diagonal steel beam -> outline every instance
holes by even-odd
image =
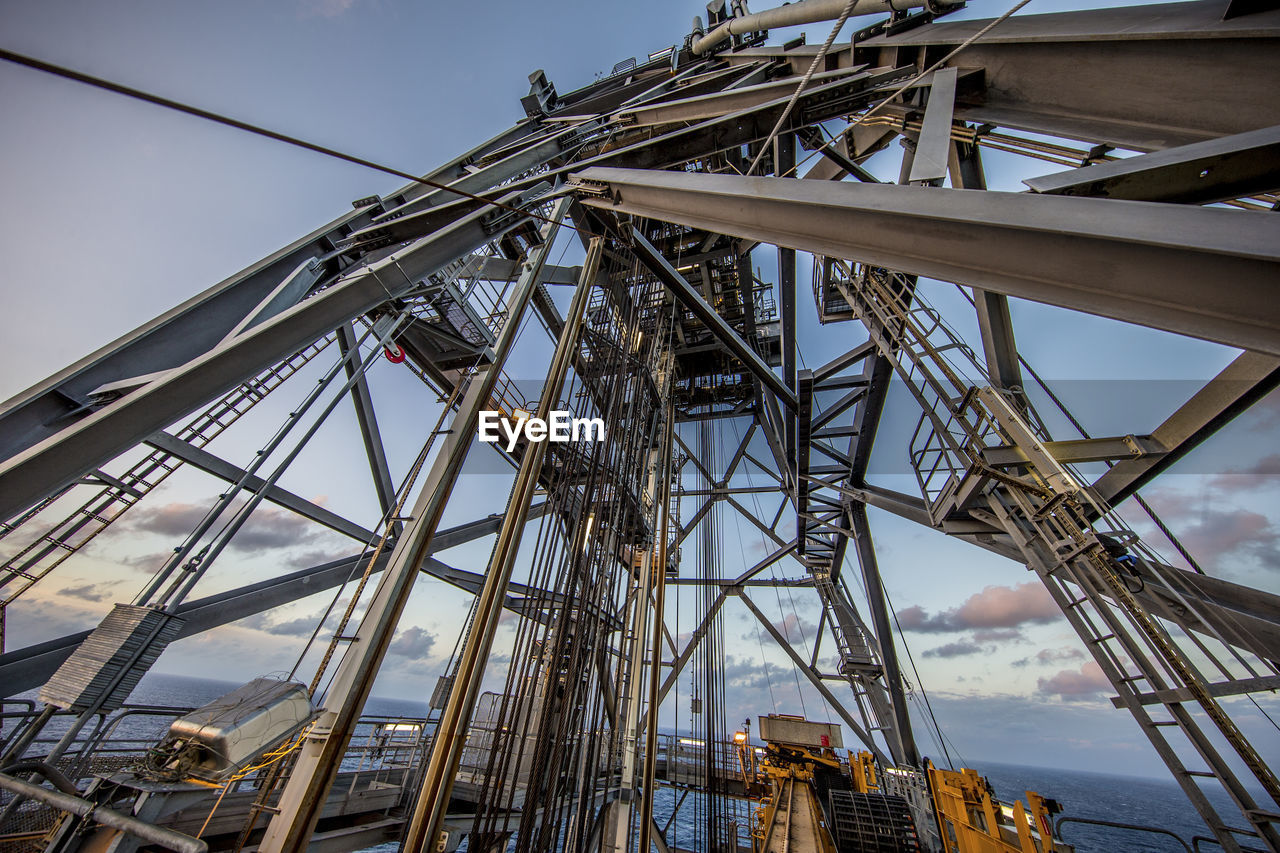
[[[1022,181],[1034,192],[1043,193],[1196,204],[1216,202],[1280,188],[1280,125],[1236,134],[1147,154],[1083,167]]]
[[[1245,351],[1152,432],[1151,439],[1167,450],[1162,454],[1129,459],[1118,463],[1093,483],[1092,490],[1109,505],[1114,506],[1126,499],[1280,384],[1280,357]]]
[[[1256,212],[1083,198],[884,185],[818,182],[663,171],[592,168],[576,175],[598,193],[582,200],[587,205],[768,242],[963,284],[1280,356],[1280,300],[1274,299],[1275,282],[1280,280],[1280,218]]]
[[[736,593],[740,599],[769,633],[782,650],[788,655],[794,665],[810,682],[868,749],[873,752],[882,767],[891,767],[895,764],[887,757],[860,723],[846,710],[842,704],[822,681],[820,677],[794,649],[786,639],[755,605],[750,598],[739,589]]]
[[[192,636],[286,604],[345,583],[359,566],[360,559],[357,555],[326,563],[184,603],[174,612],[185,620],[177,639]],[[11,696],[43,684],[91,632],[82,631],[0,655],[0,695]],[[433,539],[428,555],[496,533],[501,524],[501,517],[491,516],[442,531]],[[481,576],[451,568],[435,559],[426,559],[421,566],[422,572],[473,592]],[[541,517],[548,509],[545,502],[530,509],[530,518]],[[373,574],[384,570],[389,554],[385,554],[372,568]]]
[[[411,289],[416,281],[497,237],[485,226],[487,209],[473,213],[406,248],[339,279],[326,290],[161,375],[152,382],[44,439],[41,443],[7,460],[0,468],[0,519],[7,519],[130,448],[204,403],[292,354],[340,325]]]
[[[201,448],[196,447],[166,432],[157,432],[146,440],[147,444],[203,471],[229,483],[244,482],[244,488],[251,493],[264,492],[265,499],[309,519],[363,543],[374,541],[377,537],[376,533],[276,485],[269,485],[259,476],[250,476],[245,480],[246,472],[241,468]]]
[[[355,381],[351,393],[351,398],[372,474],[379,505],[384,515],[389,513],[395,503],[395,489],[378,426],[373,401],[365,374],[357,370],[357,365],[350,361],[344,365],[349,379]],[[358,346],[357,339],[351,324],[347,322],[338,328],[337,340],[343,355]],[[401,523],[393,522],[398,530]]]
[[[634,242],[634,251],[647,268],[707,327],[719,342],[744,363],[750,372],[764,384],[793,412],[796,406],[796,396],[764,361],[718,313],[638,230],[631,228],[630,236]],[[594,200],[588,198],[583,201],[589,204]],[[787,183],[800,183],[794,180]]]

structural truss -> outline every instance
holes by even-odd
[[[361,199],[339,217],[10,400],[0,410],[0,608],[11,608],[184,465],[223,481],[223,492],[130,604],[118,604],[98,629],[3,653],[0,676],[6,697],[40,687],[40,705],[5,749],[17,759],[54,715],[71,721],[45,760],[89,777],[93,726],[115,711],[166,645],[322,591],[344,589],[349,605],[319,629],[311,696],[320,715],[293,752],[258,780],[221,844],[277,851],[350,848],[399,836],[415,852],[468,838],[468,849],[665,849],[676,840],[653,817],[663,786],[696,793],[699,848],[737,850],[724,763],[724,604],[737,598],[880,765],[912,774],[923,767],[866,509],[873,507],[1027,566],[1040,580],[1128,713],[1224,850],[1280,849],[1280,783],[1237,719],[1280,685],[1280,597],[1204,573],[1186,551],[1172,565],[1113,511],[1280,383],[1280,217],[1280,12],[1272,2],[1224,0],[955,21],[949,1],[891,15],[827,46],[769,42],[767,29],[877,11],[881,3],[807,1],[760,14],[717,1],[684,41],[564,94],[539,70],[513,127],[386,196]],[[1048,399],[1015,343],[1010,296],[1229,345],[1241,353],[1150,433],[1052,435],[1034,401]],[[395,793],[385,820],[334,830],[336,785],[415,581],[425,573],[475,595],[454,656],[432,699],[430,735],[382,785]],[[350,539],[352,556],[213,594],[200,582],[256,508],[269,504]],[[378,504],[372,529],[282,487],[281,478],[329,413],[354,405]],[[407,475],[392,475],[365,372],[386,354],[412,371],[440,400],[440,421],[394,422],[422,448]],[[606,422],[605,441],[488,446],[473,441],[484,410],[514,421],[562,409]],[[247,463],[217,454],[217,437],[297,374],[318,380]],[[890,387],[911,400],[910,494],[868,481],[868,467]],[[512,485],[466,525],[441,525],[465,462],[496,455]],[[784,584],[822,612],[813,654],[797,648],[752,599],[756,588]],[[848,348],[827,364],[801,368],[796,313],[811,294],[824,329]],[[730,514],[758,529],[769,548],[757,564],[726,578],[719,549]],[[981,339],[965,342],[917,285],[924,278],[961,286]],[[983,151],[1020,154],[1041,166],[1023,193],[986,190]],[[658,732],[658,708],[683,682],[695,716],[691,756]],[[504,613],[518,624],[504,689],[481,689]],[[509,359],[518,335],[548,336],[533,394]],[[462,571],[436,555],[493,536],[487,567]],[[864,164],[881,151],[902,159],[897,182],[878,180]],[[668,605],[684,589],[698,612],[678,626]],[[551,247],[577,242],[581,264],[558,267]],[[812,284],[797,280],[797,256],[812,255]],[[63,834],[56,849],[77,849],[85,834]],[[914,803],[917,826],[931,826],[925,801]],[[123,637],[114,653],[90,653],[109,637]]]

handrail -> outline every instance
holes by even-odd
[[[208,847],[206,842],[163,827],[156,826],[60,791],[55,791],[0,773],[0,787],[22,797],[29,798],[69,813],[92,820],[104,826],[120,830],[145,841],[179,853],[207,853]]]
[[[1190,845],[1178,835],[1169,830],[1153,827],[1104,820],[1070,816],[1058,818],[1055,827],[1055,833],[1061,838],[1061,828],[1064,823],[1078,823],[1124,829],[1166,835],[1177,840],[1188,853],[1194,853]]]

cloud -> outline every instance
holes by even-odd
[[[1095,661],[1088,661],[1078,670],[1063,670],[1050,677],[1038,679],[1038,689],[1042,694],[1059,696],[1064,699],[1084,699],[1111,692],[1114,689],[1103,673],[1101,668]]]
[[[938,647],[927,650],[923,653],[923,657],[951,658],[975,654],[984,652],[987,647],[970,641],[961,640],[956,642],[948,643]]]
[[[82,585],[63,588],[57,592],[58,595],[67,596],[93,602],[101,602],[111,597],[109,590],[116,583],[97,584],[87,583]]]
[[[1020,629],[984,629],[975,631],[972,636],[974,643],[1026,642],[1026,637]]]
[[[397,633],[388,647],[388,654],[413,659],[422,659],[428,657],[436,641],[436,636],[420,626],[412,626]]]
[[[1208,488],[1230,493],[1253,490],[1276,483],[1268,478],[1280,477],[1280,454],[1273,454],[1262,458],[1252,465],[1241,469],[1233,469],[1210,478],[1207,484]]]
[[[260,628],[270,634],[281,636],[289,636],[303,638],[309,638],[315,630],[318,619],[317,616],[302,616],[282,622],[268,622]]]
[[[1043,649],[1038,652],[1035,657],[1038,662],[1045,664],[1083,659],[1085,656],[1084,652],[1078,649],[1069,647],[1049,649]]]
[[[259,505],[231,540],[230,547],[242,551],[254,551],[280,549],[312,542],[320,534],[318,528],[306,518],[276,507]],[[209,505],[176,502],[153,508],[137,508],[129,515],[130,529],[184,540],[203,520],[210,509]],[[227,509],[220,520],[225,521],[244,504],[237,502]]]
[[[332,18],[341,16],[355,6],[360,0],[303,0],[300,4],[300,13],[302,17],[319,17]]]
[[[924,633],[942,633],[976,629],[1012,629],[1028,624],[1041,624],[1053,622],[1062,618],[1062,613],[1039,581],[1030,581],[1013,587],[992,585],[971,596],[958,607],[931,615],[920,606],[912,606],[899,610],[896,615],[903,630]]]
[[[133,529],[175,537],[185,537],[200,523],[209,510],[209,506],[174,502],[163,506],[136,508],[128,516],[129,524]]]
[[[769,686],[770,677],[763,664],[748,658],[737,658],[732,655],[726,655],[723,667],[724,680],[727,687],[754,689],[763,689]],[[779,674],[778,668],[774,667],[775,674]]]
[[[1222,574],[1240,579],[1252,571],[1280,569],[1280,532],[1267,516],[1248,508],[1232,504],[1237,499],[1253,507],[1270,508],[1270,497],[1255,494],[1269,485],[1280,484],[1280,455],[1270,455],[1247,468],[1233,470],[1205,479],[1205,487],[1196,492],[1165,488],[1153,490],[1147,498],[1189,551],[1204,566]],[[1154,529],[1148,526],[1144,537],[1154,540],[1158,537]]]
[[[265,612],[251,615],[237,622],[240,626],[257,630],[277,636],[304,638],[310,638],[328,607],[318,609],[311,613],[280,621]],[[328,615],[324,620],[324,629],[319,636],[320,641],[326,641],[338,624],[349,602],[348,598],[343,598],[334,604]],[[359,624],[364,607],[360,605],[355,610],[348,625],[349,632],[354,631]]]
[[[1280,564],[1280,537],[1265,516],[1249,510],[1240,509],[1233,511],[1207,511],[1198,523],[1181,526],[1178,530],[1181,540],[1190,552],[1212,562],[1220,562],[1225,559],[1253,557],[1274,565]]]
[[[1039,650],[1033,657],[1029,657],[1014,661],[1012,665],[1016,667],[1025,667],[1034,662],[1041,665],[1048,665],[1084,659],[1085,655],[1080,649],[1069,647],[1047,648]]]
[[[121,564],[148,574],[152,574],[158,571],[175,553],[171,550],[125,557],[118,560]]]
[[[790,642],[799,642],[802,638],[806,640],[813,637],[816,631],[816,625],[802,618],[793,612],[785,615],[781,620],[773,621],[773,626]],[[744,639],[754,639],[754,634],[744,635]]]

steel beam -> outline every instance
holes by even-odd
[[[796,253],[794,249],[778,245],[777,250],[778,280],[778,303],[783,381],[792,394],[797,394],[797,330]],[[782,133],[774,140],[774,171],[779,178],[784,178],[794,169],[796,162],[796,136],[790,133]],[[799,407],[793,406],[783,413],[783,432],[789,470],[797,470],[797,432],[796,413]]]
[[[337,532],[363,543],[374,541],[378,537],[374,532],[276,485],[268,486],[262,478],[255,475],[246,476],[245,470],[201,448],[196,447],[166,432],[158,432],[147,438],[146,444],[162,451],[179,460],[229,483],[244,482],[245,491],[255,494],[262,493],[265,499]]]
[[[1006,390],[1021,390],[1023,382],[1008,299],[1006,295],[974,287],[973,295],[988,376],[995,385]],[[976,143],[955,142],[950,145],[949,168],[952,186],[959,189],[986,190],[987,186],[980,150]],[[1021,409],[1023,400],[1020,392],[1017,399]]]
[[[349,381],[354,380],[351,397],[373,479],[376,495],[383,515],[390,513],[395,503],[396,493],[378,426],[374,406],[365,373],[359,370],[354,359],[344,364]],[[358,346],[358,340],[350,323],[346,323],[337,328],[337,339],[341,352],[345,354]],[[392,522],[399,531],[400,522]]]
[[[1280,271],[1280,217],[1243,211],[1067,197],[882,185],[818,182],[663,171],[592,168],[576,176],[593,187],[606,188],[605,195],[584,197],[583,204],[767,242],[977,287],[1232,345],[1280,355],[1280,301],[1273,298]]]
[[[66,432],[68,420],[75,421],[91,416],[89,393],[105,385],[175,368],[210,351],[243,321],[299,266],[331,250],[333,243],[348,228],[368,221],[368,211],[354,211],[344,215],[168,311],[0,405],[0,459],[8,459],[48,438]]]
[[[821,680],[821,678],[795,650],[782,634],[741,590],[736,590],[737,595],[791,660],[793,664],[810,682],[819,693],[839,715],[843,721],[875,756],[881,767],[890,767],[895,765],[875,743],[871,736],[863,727],[843,706]]]
[[[1090,165],[1022,181],[1034,192],[1147,201],[1204,204],[1280,189],[1280,125],[1128,158]]]
[[[493,360],[472,377],[425,481],[402,536],[397,539],[388,570],[383,573],[355,635],[356,639],[338,665],[326,701],[327,706],[311,735],[304,743],[259,849],[273,853],[303,853],[306,849],[374,681],[394,636],[396,625],[412,591],[418,568],[424,559],[474,439],[480,411],[487,407],[537,282],[537,278],[570,202],[561,200],[543,232],[543,243],[529,260],[508,304],[508,318],[495,345]],[[400,276],[410,286],[415,277]]]
[[[697,292],[688,282],[638,230],[631,228],[630,233],[636,255],[653,274],[701,321],[720,343],[742,362],[752,374],[763,383],[793,412],[796,406],[796,396],[764,361],[719,314]],[[593,199],[585,199],[584,203],[590,203]]]
[[[523,524],[539,481],[547,443],[534,441],[525,452],[509,498],[503,525],[489,561],[484,587],[480,590],[466,638],[461,647],[453,687],[434,734],[431,756],[421,775],[412,816],[406,828],[404,847],[410,851],[435,848],[451,797],[451,793],[500,616],[500,600],[505,596],[522,538]],[[589,245],[576,292],[548,369],[536,416],[546,420],[554,400],[558,400],[571,363],[579,345],[578,339],[587,302],[603,254],[604,238],[596,236]]]
[[[359,565],[361,559],[356,555],[180,604],[174,612],[185,621],[176,639],[195,635],[306,597],[347,582]],[[0,656],[0,694],[8,697],[42,685],[91,632],[86,630],[5,653]],[[496,533],[502,518],[491,516],[439,532],[434,538],[428,555]],[[423,572],[473,592],[479,575],[461,572],[429,558],[420,566]],[[539,504],[530,511],[530,518],[540,517],[546,513],[546,504]],[[372,573],[382,572],[386,564],[385,554],[372,568]]]
[[[762,106],[781,99],[785,102],[795,90],[797,82],[792,76],[783,79],[690,98],[661,102],[622,111],[617,116],[625,126],[646,126],[711,119],[742,110]],[[812,76],[811,83],[817,85],[848,76],[863,69],[859,67],[820,72]]]
[[[1042,442],[1044,446],[1058,462],[1069,464],[1115,460],[1145,459],[1164,456],[1168,449],[1152,436],[1129,436]],[[982,456],[987,463],[997,468],[1024,464],[1028,461],[1025,453],[1016,446],[994,446],[982,449]]]
[[[382,207],[380,203],[346,213],[150,321],[0,405],[0,459],[7,459],[65,429],[68,419],[81,419],[91,414],[87,393],[104,385],[177,367],[207,352],[253,312],[295,269],[328,254],[351,231],[365,226]],[[446,163],[426,176],[427,180],[442,181],[467,175],[464,164],[527,135],[534,126],[523,121]],[[399,204],[429,189],[415,182],[385,197],[387,205]]]
[[[942,181],[946,177],[950,151],[952,147],[951,134],[957,88],[958,68],[941,68],[933,73],[921,129],[908,181],[912,183],[931,184]]]
[[[911,767],[921,767],[920,756],[914,739],[895,642],[875,551],[864,505],[855,503],[847,507],[848,522],[853,532],[856,550],[864,581],[868,604],[877,640],[884,681],[889,695],[895,724],[893,732],[898,741],[896,753]]]
[[[1223,0],[1189,2],[1011,17],[960,53],[950,64],[963,68],[983,68],[983,87],[958,102],[955,115],[966,120],[1152,151],[1280,124],[1280,64],[1274,60],[1280,29],[1280,10],[1272,9],[1223,21]],[[940,21],[902,33],[871,38],[857,44],[854,61],[877,64],[889,55],[899,62],[913,50],[943,54],[975,35],[989,20]]]
[[[415,282],[496,237],[483,225],[487,210],[473,213],[434,234],[343,277],[321,293],[170,370],[143,387],[50,435],[40,443],[7,460],[0,468],[0,519],[7,519],[125,451],[227,390],[249,379],[346,322],[411,289]]]
[[[1115,465],[1091,485],[1094,494],[1108,505],[1115,506],[1130,496],[1280,384],[1280,357],[1245,351],[1153,431],[1151,438],[1166,450],[1165,454],[1125,460]]]

